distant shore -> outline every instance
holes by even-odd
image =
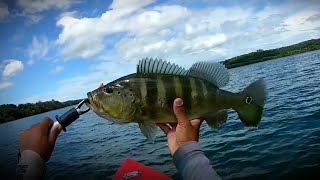
[[[0,105],[0,123],[3,123],[15,120],[34,115],[43,113],[54,110],[73,105],[77,104],[82,100],[72,100],[64,102],[61,102],[53,100],[51,101],[33,103],[19,104],[20,105],[10,104],[6,104]]]
[[[318,50],[320,49],[320,39],[311,39],[313,40],[304,41],[297,44],[292,45],[275,49],[265,50],[260,49],[255,52],[253,52],[246,54],[234,57],[221,62],[222,63],[228,68],[233,68],[247,65],[265,61],[279,58],[298,54],[311,51]]]

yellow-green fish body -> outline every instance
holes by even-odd
[[[143,133],[149,140],[153,140],[155,133],[155,123],[170,123],[176,121],[173,111],[172,106],[174,99],[178,97],[183,98],[186,114],[189,119],[198,118],[204,118],[210,127],[216,127],[227,120],[227,109],[231,108],[237,111],[242,122],[248,126],[257,126],[261,119],[265,97],[265,88],[263,80],[261,79],[251,84],[243,91],[239,93],[234,93],[219,89],[228,82],[229,78],[227,70],[220,64],[216,63],[202,62],[196,63],[187,71],[180,67],[160,60],[144,59],[137,65],[137,73],[131,74],[116,80],[98,89],[88,93],[89,102],[88,105],[94,112],[100,116],[117,123],[129,123],[134,122],[139,123],[141,129]]]

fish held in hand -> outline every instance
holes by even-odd
[[[237,93],[228,92],[219,88],[227,84],[229,80],[229,74],[227,69],[221,63],[205,62],[198,62],[192,65],[188,71],[183,68],[165,61],[147,58],[140,61],[137,66],[137,72],[120,78],[101,87],[87,94],[89,101],[88,106],[99,116],[116,123],[138,123],[142,132],[147,139],[153,141],[157,131],[157,127],[156,123],[171,123],[176,122],[172,107],[173,102],[175,98],[179,97],[183,99],[187,118],[191,119],[198,118],[203,118],[211,128],[216,127],[227,121],[227,109],[233,108],[237,113],[240,119],[246,126],[258,126],[261,120],[266,96],[265,84],[262,78],[252,83],[242,91]]]

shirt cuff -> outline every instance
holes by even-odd
[[[184,162],[184,159],[187,159],[190,152],[200,151],[202,154],[201,148],[198,142],[196,141],[191,141],[183,145],[179,148],[178,149],[173,155],[173,159],[174,163],[177,167],[182,167],[178,165]]]

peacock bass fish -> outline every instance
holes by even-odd
[[[139,61],[136,73],[122,77],[87,94],[89,101],[87,105],[99,116],[116,123],[138,123],[143,135],[149,140],[153,142],[157,131],[157,127],[156,123],[171,123],[176,122],[172,107],[174,99],[178,97],[183,98],[186,115],[190,120],[196,118],[203,118],[211,128],[216,127],[227,121],[227,109],[231,108],[236,111],[241,121],[247,126],[257,126],[261,120],[266,96],[265,84],[262,78],[252,83],[242,91],[238,93],[234,93],[219,89],[228,83],[229,79],[229,74],[227,69],[221,63],[205,62],[198,62],[194,64],[187,70],[175,64],[160,60],[147,58]]]

